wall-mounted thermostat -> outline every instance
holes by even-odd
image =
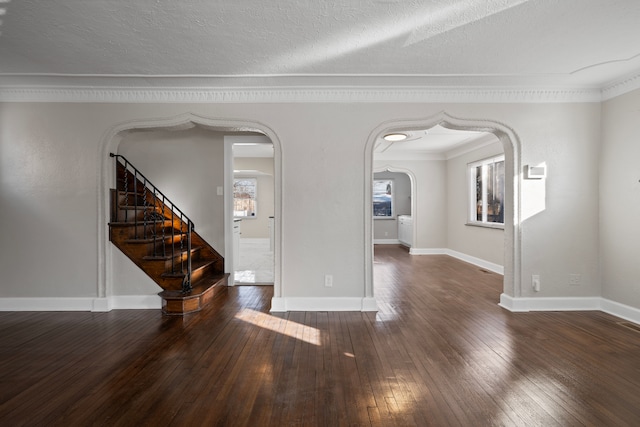
[[[525,178],[528,179],[542,179],[546,177],[546,165],[539,165],[535,166],[527,165],[525,169]]]

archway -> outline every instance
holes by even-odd
[[[278,136],[267,126],[261,123],[243,120],[208,118],[189,113],[174,117],[134,120],[118,124],[109,129],[102,138],[98,152],[100,168],[97,179],[98,205],[97,231],[98,243],[98,285],[97,294],[99,307],[93,307],[97,311],[107,311],[111,309],[112,283],[112,248],[108,239],[108,231],[106,225],[109,218],[109,190],[115,181],[114,170],[109,153],[116,152],[121,141],[129,133],[139,131],[166,131],[187,129],[195,127],[222,132],[260,132],[269,138],[273,144],[274,158],[275,204],[274,209],[275,213],[274,228],[275,232],[274,251],[275,264],[274,269],[274,299],[282,296],[282,289],[280,280],[281,268],[281,242],[280,233],[282,221],[281,168],[281,146]],[[228,226],[229,236],[224,238],[231,239],[232,226]]]
[[[515,132],[504,124],[490,120],[464,119],[451,116],[446,113],[442,112],[432,117],[423,119],[391,121],[382,124],[372,131],[367,141],[365,149],[365,238],[365,299],[370,307],[375,306],[375,300],[373,282],[373,247],[372,212],[370,208],[372,202],[373,162],[374,158],[373,154],[376,141],[384,134],[421,129],[428,129],[437,125],[454,130],[488,132],[494,134],[503,145],[505,158],[505,175],[504,276],[502,301],[508,297],[520,297],[521,281],[520,218],[520,153],[519,140]]]
[[[373,170],[374,173],[388,172],[407,175],[410,186],[410,209],[409,214],[416,216],[417,209],[416,203],[417,185],[417,180],[413,171],[400,167],[387,164],[381,167],[375,167]],[[412,236],[411,240],[414,241],[415,239],[415,227],[412,232]]]

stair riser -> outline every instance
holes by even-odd
[[[164,292],[159,293],[162,299],[162,309],[164,314],[171,315],[183,315],[200,311],[204,307],[213,300],[223,295],[227,292],[227,276],[213,284],[203,292],[193,297],[183,298],[176,298],[169,296]]]
[[[167,278],[161,277],[157,282],[159,286],[165,290],[173,290],[178,291],[182,289],[183,279],[181,278]]]
[[[184,279],[184,275],[173,277],[169,277],[162,275],[159,283],[162,288],[168,290],[182,290],[182,284]],[[196,283],[208,274],[216,272],[214,265],[207,265],[200,268],[194,269],[191,276],[191,283]],[[178,270],[180,267],[178,264]],[[186,263],[185,268],[186,270]]]
[[[182,262],[186,266],[188,259],[186,251],[181,254],[177,254],[177,255],[174,259],[174,265],[178,265]],[[201,248],[193,248],[191,258],[192,256],[192,263],[197,260],[202,259]],[[171,259],[164,261],[164,266],[166,271],[170,271],[172,266]]]
[[[201,278],[210,273],[212,273],[216,271],[214,266],[212,265],[207,265],[207,266],[197,269],[193,270],[192,273],[191,279],[192,283],[199,281]]]

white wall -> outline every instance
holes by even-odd
[[[180,209],[194,222],[196,231],[220,253],[224,254],[225,245],[224,236],[224,201],[222,195],[217,195],[216,187],[224,187],[224,149],[222,133],[200,128],[193,128],[188,130],[172,131],[140,131],[127,134],[118,145],[118,153],[124,156],[137,168]]]
[[[522,180],[522,289],[522,296],[539,297],[577,297],[600,296],[598,235],[598,174],[585,172],[598,170],[598,157],[600,137],[600,108],[599,104],[575,105],[560,105],[533,110],[529,119],[516,126],[522,139],[522,166],[535,165],[545,162],[547,167],[547,177],[543,180]],[[534,273],[541,276],[541,291],[537,293],[531,289],[531,277]],[[581,286],[573,286],[568,283],[571,274],[581,274]]]
[[[390,219],[378,219],[374,218],[374,240],[398,240],[398,226],[397,215],[411,215],[411,182],[407,173],[383,172],[378,172],[374,174],[374,179],[393,179],[394,218]]]
[[[524,219],[521,226],[522,278],[525,284],[532,273],[542,275],[542,291],[535,296],[600,296],[598,244],[598,182],[597,171],[600,134],[600,104],[494,104],[360,103],[356,109],[350,103],[231,104],[155,104],[7,103],[0,106],[0,202],[1,269],[4,273],[0,297],[95,296],[102,269],[112,276],[109,264],[103,267],[98,256],[97,185],[101,172],[106,135],[135,121],[158,121],[189,113],[206,119],[257,124],[255,128],[272,132],[281,151],[281,200],[282,216],[279,286],[283,297],[362,298],[365,294],[366,255],[365,216],[366,167],[371,158],[365,148],[373,130],[409,118],[426,120],[443,112],[461,119],[489,120],[503,124],[517,135],[523,165],[547,162],[545,210]],[[424,224],[443,224],[446,220],[443,210],[432,211],[434,201],[445,202],[446,167],[440,161],[428,168],[406,164],[415,170],[417,181],[430,184],[416,189],[420,196],[414,215],[425,215]],[[420,247],[445,247],[446,227],[417,229],[416,244]],[[540,182],[522,183],[522,202],[540,193]],[[567,286],[569,273],[582,273],[582,287]],[[334,275],[334,287],[324,287],[324,274]],[[527,285],[518,290],[523,296],[534,295]]]
[[[447,177],[446,183],[447,204],[447,248],[457,252],[502,266],[504,262],[504,230],[466,225],[468,221],[469,199],[469,189],[467,169],[469,163],[498,155],[503,153],[503,146],[497,139],[495,143],[449,159],[446,163]]]
[[[600,159],[600,238],[603,297],[616,302],[640,308],[640,264],[637,259],[640,251],[640,91],[637,90],[604,103],[603,108],[603,140]],[[585,175],[590,172],[585,169]]]
[[[241,175],[243,176],[257,178],[257,216],[250,218],[243,218],[241,227],[242,233],[242,238],[269,238],[269,217],[275,215],[274,206],[274,158],[256,158],[236,157],[234,160],[234,170],[254,170],[262,173],[258,175]]]

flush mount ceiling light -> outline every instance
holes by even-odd
[[[407,137],[407,135],[403,133],[392,133],[384,136],[383,139],[387,141],[395,142],[405,140]]]

